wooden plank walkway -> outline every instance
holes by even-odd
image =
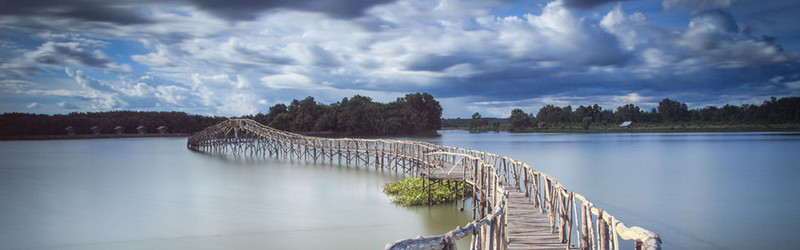
[[[569,249],[566,243],[561,243],[559,237],[557,229],[552,231],[546,214],[540,212],[539,208],[535,207],[528,196],[526,197],[524,191],[517,190],[515,186],[504,186],[504,189],[509,191],[509,199],[507,205],[507,215],[508,245],[508,250],[526,250],[530,249],[541,250]],[[421,171],[422,176],[432,179],[443,180],[465,180],[469,183],[473,174],[465,171],[465,166],[458,166],[454,168],[452,164],[448,164],[431,170],[430,174],[426,171]]]
[[[538,249],[568,249],[566,243],[560,242],[557,230],[552,231],[546,214],[540,212],[523,192],[518,190],[512,186],[505,187],[509,192],[509,199],[507,205],[507,226],[509,242],[508,246],[508,250]]]
[[[465,173],[467,167],[460,165],[454,168],[452,163],[444,163],[445,165],[440,167],[431,169],[430,175],[427,170],[421,170],[420,175],[431,179],[438,180],[465,180],[469,183],[472,178],[473,174],[470,170]]]

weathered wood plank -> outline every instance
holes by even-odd
[[[517,191],[516,187],[506,186],[509,191],[507,219],[508,245],[508,249],[567,249],[566,244],[560,242],[557,232],[551,231],[549,222],[545,214],[540,213],[538,208],[533,205],[525,195],[524,191]]]

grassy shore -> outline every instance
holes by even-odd
[[[464,196],[468,196],[472,194],[472,187],[464,182],[448,180],[426,182],[426,187],[423,188],[423,178],[407,178],[400,181],[389,183],[383,186],[384,192],[393,196],[393,201],[398,204],[405,206],[416,206],[428,204],[428,191],[430,188],[431,198],[432,204],[441,204],[455,201],[455,200]]]

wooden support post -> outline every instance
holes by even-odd
[[[581,242],[580,249],[583,250],[589,250],[590,248],[589,231],[588,227],[590,222],[591,224],[591,220],[587,218],[588,214],[589,214],[587,210],[588,210],[586,204],[582,204],[581,229]]]
[[[488,249],[493,249],[495,241],[494,242],[495,227],[495,223],[496,219],[494,218],[493,218],[489,220],[489,224],[488,229],[489,233],[488,238]]]
[[[572,235],[573,222],[575,218],[572,213],[573,212],[575,206],[574,201],[574,194],[573,192],[569,192],[569,194],[567,198],[569,203],[568,207],[567,205],[566,213],[568,217],[567,242],[566,240],[567,246],[571,245]]]
[[[473,200],[473,209],[472,207],[473,213],[473,219],[477,218],[476,214],[478,206],[477,205],[478,190],[477,189],[478,184],[477,180],[478,176],[478,161],[474,159],[473,172]]]
[[[599,213],[597,221],[598,232],[599,238],[598,236],[598,241],[599,249],[602,250],[609,250],[609,233],[608,226],[604,219],[603,218],[603,214],[604,216],[603,210],[599,210]]]

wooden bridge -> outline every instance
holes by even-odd
[[[249,119],[230,119],[202,131],[188,138],[188,148],[202,152],[251,157],[298,159],[316,162],[336,162],[340,164],[363,164],[407,173],[416,176],[421,176],[428,182],[443,179],[463,180],[473,186],[473,222],[437,236],[409,238],[387,244],[386,249],[455,249],[455,240],[471,235],[471,249],[619,249],[620,239],[634,241],[636,249],[660,249],[661,239],[657,234],[638,227],[628,227],[609,213],[596,207],[582,195],[569,191],[550,176],[533,170],[529,165],[509,158],[485,152],[415,141],[374,139],[323,138],[300,135],[271,128]]]

